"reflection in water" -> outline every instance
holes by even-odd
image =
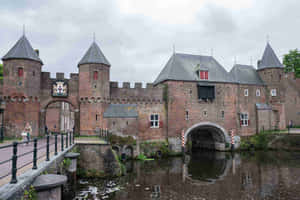
[[[145,162],[131,162],[125,164],[130,168],[126,176],[113,180],[120,189],[110,193],[104,197],[107,199],[116,200],[144,200],[148,199],[165,200],[220,199],[231,199],[235,200],[246,199],[300,199],[300,153],[274,152],[263,153],[257,152],[253,155],[244,154],[240,155],[221,152],[202,152],[199,154],[194,154],[183,162],[181,158],[175,158],[164,160],[160,160]],[[97,193],[89,194],[87,199],[103,199],[101,191],[105,191],[108,180],[89,180],[89,184],[78,184],[77,197],[84,191],[88,191],[92,188],[97,187]]]

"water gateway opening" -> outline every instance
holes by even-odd
[[[227,134],[225,130],[221,127],[220,126],[208,123],[201,123],[197,125],[195,125],[192,127],[186,132],[186,136],[187,140],[186,145],[188,152],[192,153],[193,152],[197,152],[202,150],[225,151],[228,145],[226,141],[227,139]]]
[[[53,132],[63,132],[72,131],[75,124],[75,115],[73,106],[70,103],[62,101],[57,101],[49,104],[46,108],[46,115],[45,113],[46,120],[45,120],[48,131]]]

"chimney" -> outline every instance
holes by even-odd
[[[35,51],[38,57],[39,57],[39,49],[35,49],[34,51]]]

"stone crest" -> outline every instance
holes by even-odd
[[[52,96],[55,97],[67,97],[68,95],[68,86],[67,82],[63,81],[54,81],[52,85]]]

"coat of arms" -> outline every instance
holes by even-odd
[[[52,91],[52,96],[61,97],[67,97],[68,95],[68,90],[67,83],[66,83],[63,81],[56,81],[55,83],[54,81],[52,88],[53,86]]]

